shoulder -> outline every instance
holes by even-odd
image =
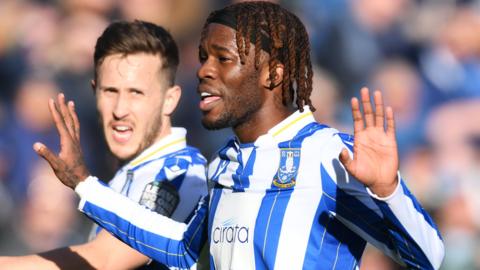
[[[186,147],[154,159],[139,165],[133,169],[138,173],[146,175],[156,175],[155,179],[172,179],[181,175],[190,173],[192,171],[200,171],[205,170],[206,160],[197,148],[187,146]]]
[[[163,169],[169,169],[167,170],[178,172],[187,171],[189,168],[198,166],[204,168],[207,162],[206,160],[197,148],[187,146],[187,147],[171,154],[165,157],[163,164]]]
[[[164,166],[172,166],[181,164],[185,166],[196,165],[200,165],[204,166],[205,165],[207,161],[198,149],[194,147],[188,146],[186,147],[163,157],[164,162]]]
[[[313,123],[307,126],[301,131],[297,137],[306,137],[305,141],[319,145],[333,146],[337,145],[352,144],[353,142],[353,136],[349,134],[341,132],[335,128],[325,125],[317,123]]]
[[[353,136],[349,134],[341,132],[334,128],[319,124],[317,125],[322,128],[316,128],[316,131],[311,133],[308,137],[303,140],[302,145],[302,151],[305,155],[310,156],[314,159],[326,160],[337,159],[342,149],[346,148],[353,152]]]

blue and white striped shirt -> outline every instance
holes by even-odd
[[[192,216],[197,204],[201,197],[207,195],[206,173],[205,172],[206,160],[196,148],[190,147],[186,144],[186,130],[182,128],[172,128],[171,133],[146,149],[135,158],[118,170],[112,180],[108,183],[111,189],[148,208],[156,212],[167,216],[178,222],[186,222]],[[94,228],[90,237],[94,237],[99,230]],[[151,266],[156,269],[159,265]]]
[[[353,143],[352,137],[315,122],[310,111],[306,110],[302,113],[296,112],[250,144],[241,144],[234,138],[223,147],[209,166],[208,174],[210,189],[209,197],[201,202],[196,214],[189,224],[182,224],[138,208],[124,200],[116,199],[117,204],[108,203],[116,195],[103,187],[92,177],[75,188],[81,199],[80,210],[138,250],[173,267],[187,268],[194,264],[203,241],[207,238],[210,244],[210,269],[357,269],[367,240],[402,265],[415,269],[438,269],[444,254],[444,249],[440,234],[432,220],[410,193],[402,180],[393,194],[386,198],[379,198],[346,172],[338,159],[340,151],[345,147],[351,150]]]

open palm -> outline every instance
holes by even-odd
[[[79,182],[84,180],[90,175],[85,165],[80,145],[80,126],[78,118],[74,108],[74,104],[71,100],[67,105],[65,102],[65,97],[62,92],[57,98],[57,103],[52,99],[49,100],[48,106],[54,122],[60,137],[60,145],[61,149],[57,156],[48,147],[43,144],[38,142],[34,144],[33,148],[37,153],[48,162],[54,171],[58,179],[65,185],[73,189]]]
[[[340,155],[340,159],[347,171],[359,181],[363,183],[379,196],[389,196],[393,191],[397,184],[398,158],[398,154],[397,145],[395,137],[395,129],[392,109],[388,107],[384,110],[383,99],[380,91],[374,92],[374,97],[375,111],[371,103],[368,88],[361,88],[361,100],[363,108],[363,116],[360,110],[360,105],[357,98],[352,98],[351,104],[354,123],[354,148],[353,159],[349,156],[348,152],[345,148]]]

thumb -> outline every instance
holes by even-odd
[[[349,169],[351,165],[352,160],[347,149],[345,148],[344,147],[339,155],[339,159],[346,169],[349,170]]]
[[[37,142],[33,145],[33,147],[34,151],[40,156],[47,161],[54,170],[56,169],[58,162],[58,157],[54,154],[52,152],[48,147],[41,143]]]

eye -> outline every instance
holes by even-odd
[[[223,63],[228,62],[232,59],[229,58],[224,56],[220,56],[219,58],[218,56],[219,61]]]
[[[130,89],[130,93],[135,96],[145,95],[144,94],[144,92],[140,90],[136,89]]]
[[[118,89],[112,88],[103,88],[102,91],[106,94],[114,94],[118,93]]]

